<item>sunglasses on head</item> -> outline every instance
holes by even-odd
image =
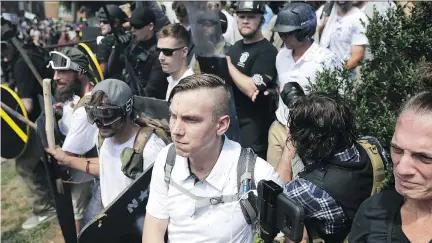
[[[284,38],[292,35],[295,34],[295,31],[290,31],[292,32],[278,32],[279,36],[282,38]]]
[[[185,47],[180,47],[178,48],[171,49],[169,48],[159,48],[155,49],[159,52],[161,52],[166,56],[172,56],[175,51],[179,50],[184,48]]]

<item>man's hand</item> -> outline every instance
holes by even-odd
[[[47,153],[51,155],[51,156],[55,158],[60,165],[68,165],[68,155],[58,146],[55,147],[57,148],[47,148],[45,149]]]
[[[58,102],[60,103],[56,103],[52,105],[55,112],[58,116],[62,117],[63,115],[63,109],[64,103]]]

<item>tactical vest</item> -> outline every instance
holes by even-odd
[[[371,195],[379,191],[380,185],[384,178],[384,164],[382,159],[376,146],[370,143],[366,140],[358,140],[355,145],[360,154],[360,162],[352,162],[328,161],[322,167],[299,173],[299,176],[311,182],[325,191],[340,205],[350,221],[344,232],[337,234],[343,239],[349,232],[352,221],[361,203]],[[330,236],[318,231],[314,220],[305,220],[306,227],[317,230],[321,238],[328,240]],[[330,242],[337,242],[335,240]]]

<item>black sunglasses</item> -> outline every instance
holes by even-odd
[[[280,37],[280,38],[284,38],[292,35],[295,34],[295,31],[290,31],[292,32],[278,32],[278,33]]]
[[[171,49],[169,48],[157,48],[155,49],[159,52],[161,52],[166,56],[172,56],[175,51],[179,50],[184,48],[185,47],[180,47],[178,48]]]
[[[137,25],[135,24],[130,26],[133,27],[135,29],[141,29],[145,27],[147,25]]]
[[[101,20],[100,22],[104,24],[109,24],[109,21],[107,20]]]

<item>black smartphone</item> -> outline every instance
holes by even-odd
[[[270,241],[275,238],[280,231],[293,242],[300,242],[302,239],[304,227],[304,208],[296,202],[286,196],[283,192],[283,188],[274,182],[263,180],[258,183],[258,205],[260,216],[261,235],[264,240]]]

